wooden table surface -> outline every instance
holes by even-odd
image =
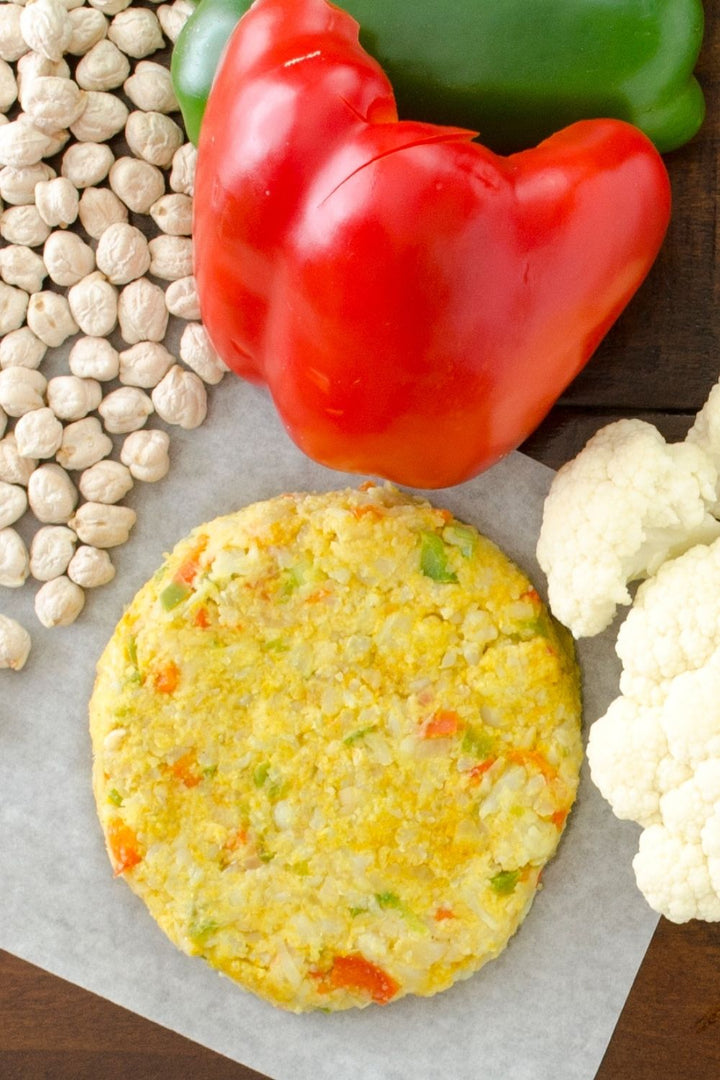
[[[706,36],[699,72],[708,103],[708,116],[702,132],[691,145],[667,157],[674,193],[674,215],[665,247],[647,282],[587,367],[523,450],[554,468],[573,456],[596,429],[619,416],[639,416],[656,424],[668,439],[681,439],[720,373],[720,276],[718,202],[720,159],[720,16],[708,3]],[[165,1080],[188,1075],[195,1080],[247,1080],[260,1075],[0,951],[0,1076],[5,1080]],[[595,1080],[717,1080],[720,1076],[720,924],[691,923],[678,927],[661,919]]]

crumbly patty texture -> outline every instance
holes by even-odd
[[[365,485],[359,490],[281,496],[202,525],[181,542],[128,608],[101,657],[90,708],[95,795],[110,859],[173,942],[272,1003],[291,1010],[335,1010],[436,993],[477,970],[501,951],[530,908],[543,865],[554,853],[575,795],[581,759],[579,679],[569,639],[550,617],[528,579],[495,545],[447,512],[389,486]]]

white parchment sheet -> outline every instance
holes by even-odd
[[[90,784],[91,753],[85,714],[97,659],[125,605],[171,547],[196,524],[252,501],[290,490],[331,489],[359,481],[309,463],[289,442],[264,392],[230,375],[213,392],[207,425],[194,432],[171,432],[172,473],[158,485],[137,485],[126,501],[139,512],[131,542],[113,553],[118,572],[114,582],[91,595],[80,621],[69,628],[44,631],[32,613],[33,587],[2,591],[0,609],[22,620],[33,635],[34,649],[23,672],[0,671],[0,947],[279,1080],[434,1080],[439,1075],[461,1080],[592,1080],[657,921],[636,888],[630,865],[639,830],[617,820],[585,776],[557,858],[545,871],[543,888],[523,926],[503,955],[469,980],[438,996],[334,1015],[291,1015],[257,1000],[195,959],[186,958],[170,944],[123,881],[113,879],[95,813]],[[551,471],[517,453],[476,480],[429,496],[490,535],[543,586],[533,553]],[[617,693],[618,666],[611,633],[582,645],[587,726]]]

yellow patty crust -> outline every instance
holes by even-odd
[[[283,495],[202,525],[181,541],[125,612],[99,662],[90,711],[96,801],[111,861],[173,942],[274,1004],[294,1011],[343,1009],[441,991],[499,954],[528,911],[543,866],[555,851],[576,792],[581,756],[579,680],[571,643],[547,612],[530,581],[494,544],[449,513],[389,486],[366,485],[359,490]]]

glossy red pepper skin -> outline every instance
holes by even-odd
[[[202,317],[217,350],[233,371],[268,386],[291,438],[311,457],[333,468],[378,475],[416,487],[435,488],[462,482],[493,464],[527,437],[586,361],[644,279],[662,243],[670,215],[670,187],[665,167],[650,141],[632,126],[614,120],[582,121],[529,150],[503,159],[472,140],[472,132],[416,122],[398,122],[392,90],[380,67],[358,46],[356,22],[323,0],[259,0],[238,25],[218,71],[202,127],[196,172],[194,242]]]

